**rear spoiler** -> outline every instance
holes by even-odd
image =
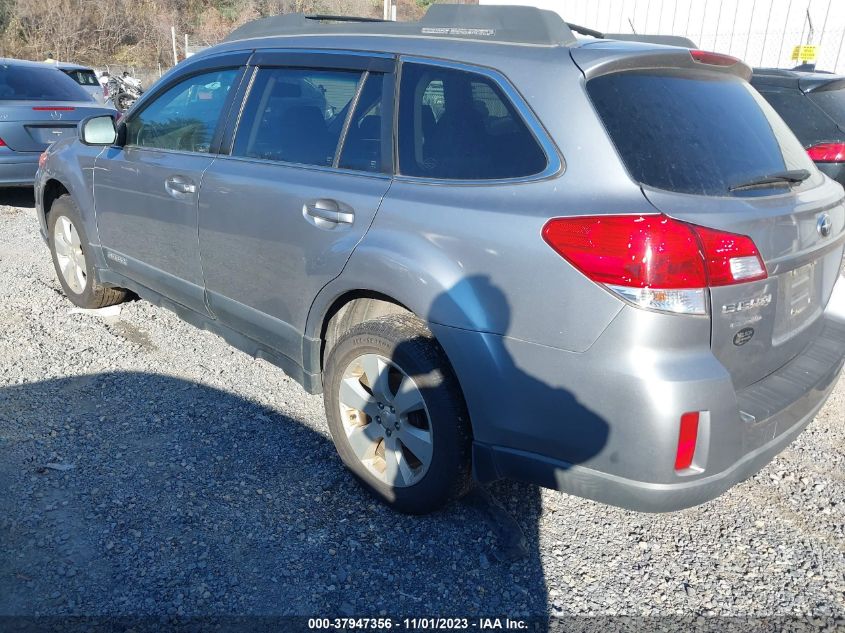
[[[571,56],[588,80],[607,74],[626,71],[671,69],[706,70],[734,75],[747,81],[751,79],[752,69],[740,60],[726,55],[684,48],[663,46],[646,47],[633,43],[608,40],[598,40],[571,50]]]
[[[679,36],[666,35],[633,34],[621,33],[606,33],[603,38],[621,41],[636,42],[680,47],[694,49],[698,48],[694,41],[688,38]]]

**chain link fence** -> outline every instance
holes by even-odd
[[[528,4],[556,10],[569,21],[609,33],[629,33],[675,35],[687,37],[703,49],[726,53],[743,59],[751,66],[791,68],[802,62],[792,60],[793,48],[801,43],[817,45],[816,67],[820,70],[845,73],[845,0],[507,0],[519,4]],[[481,0],[482,4],[501,3],[505,0]]]

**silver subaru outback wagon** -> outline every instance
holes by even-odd
[[[80,123],[80,140],[62,140],[48,149],[36,182],[37,209],[61,284],[70,301],[87,309],[119,303],[130,291],[222,336],[237,348],[277,365],[312,393],[324,393],[329,427],[341,459],[364,486],[399,511],[433,511],[466,491],[471,482],[511,477],[638,511],[671,511],[708,501],[763,467],[811,421],[836,383],[845,358],[845,283],[840,280],[845,232],[843,189],[818,171],[788,128],[749,84],[750,68],[732,57],[689,49],[604,39],[578,40],[558,15],[531,8],[435,5],[419,23],[332,21],[289,15],[258,20],[172,70],[119,121],[96,116]]]

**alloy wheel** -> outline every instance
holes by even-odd
[[[87,285],[87,278],[85,256],[79,234],[72,221],[65,216],[60,216],[54,225],[53,241],[60,272],[67,286],[76,294],[83,294]]]
[[[344,371],[339,390],[340,413],[346,437],[353,452],[370,473],[387,484],[396,487],[408,487],[420,481],[431,465],[433,453],[433,434],[429,415],[423,396],[416,383],[394,362],[378,354],[364,354],[353,360]]]

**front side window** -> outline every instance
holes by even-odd
[[[363,73],[359,71],[326,70],[283,68],[260,68],[255,79],[242,114],[232,151],[233,156],[319,166],[332,166],[350,105],[356,93]]]
[[[127,122],[127,145],[149,148],[208,153],[229,92],[238,74],[238,69],[225,69],[193,76],[168,89],[145,108]]]
[[[398,141],[399,145],[400,171],[403,175],[441,179],[472,180],[508,179],[536,175],[547,167],[547,156],[514,106],[493,79],[480,74],[426,64],[404,63],[402,69]]]

